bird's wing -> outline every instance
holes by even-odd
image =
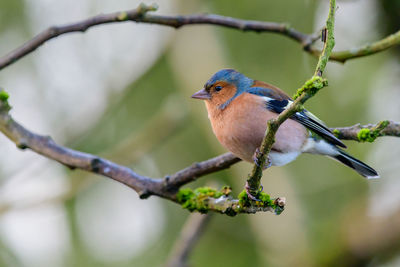
[[[251,86],[247,91],[250,93],[261,96],[269,97],[273,99],[280,100],[291,100],[290,96],[289,96],[283,91],[277,87],[261,81],[255,80],[252,88]]]
[[[300,123],[317,134],[329,142],[340,147],[347,148],[330,130],[323,122],[310,112],[305,109],[302,111],[296,113],[290,118]],[[273,88],[257,87],[252,87],[246,92],[262,97],[265,101],[267,109],[274,112],[279,114],[289,107],[293,103],[292,99],[288,96],[281,90],[277,91]]]

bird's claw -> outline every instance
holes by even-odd
[[[253,159],[254,163],[258,166],[260,166],[258,162],[258,155],[262,152],[260,152],[259,148],[256,148],[256,151],[254,152]],[[267,155],[267,159],[265,163],[264,162],[263,170],[265,170],[272,166],[272,163],[270,159],[269,155]]]
[[[252,195],[250,191],[250,187],[247,181],[246,182],[245,188],[248,198],[254,201],[263,201],[259,199]],[[260,192],[263,191],[263,187],[264,186],[260,185],[261,189],[260,188]]]

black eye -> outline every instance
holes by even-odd
[[[217,92],[222,90],[222,86],[215,86],[215,91],[217,91]]]

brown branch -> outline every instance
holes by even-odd
[[[74,23],[57,26],[53,26],[43,31],[21,46],[17,48],[0,58],[0,70],[6,67],[32,52],[49,40],[64,34],[76,32],[84,32],[92,27],[105,24],[130,21],[140,23],[156,24],[178,28],[188,25],[215,25],[245,31],[277,33],[287,37],[301,44],[302,48],[307,52],[317,57],[322,53],[311,46],[317,41],[321,35],[320,31],[313,34],[306,34],[288,26],[288,24],[282,23],[246,20],[223,16],[212,14],[205,14],[183,15],[169,16],[148,14],[148,12],[157,10],[157,5],[151,5],[149,6],[142,4],[138,8],[131,10],[97,15]],[[347,60],[372,54],[385,50],[400,43],[400,32],[398,32],[372,44],[371,43],[356,49],[351,49],[332,53],[329,60],[337,61],[343,63]]]
[[[176,193],[181,186],[195,180],[197,178],[209,173],[214,172],[228,168],[233,164],[239,161],[236,157],[229,153],[198,163],[163,179],[155,179],[137,174],[132,170],[128,168],[99,157],[64,147],[57,144],[48,136],[44,136],[36,134],[28,130],[14,120],[8,113],[1,110],[2,106],[0,101],[0,131],[2,132],[21,149],[29,148],[37,153],[54,160],[70,168],[83,170],[108,177],[126,185],[136,191],[142,199],[151,195],[157,195],[171,200],[176,201]]]
[[[101,14],[78,22],[59,26],[55,26],[51,27],[40,33],[30,40],[21,46],[10,52],[6,55],[0,59],[0,70],[4,68],[18,60],[28,54],[32,52],[42,45],[47,41],[56,37],[63,34],[75,32],[85,32],[89,28],[98,25],[128,20],[129,19],[133,20],[142,16],[149,11],[156,10],[155,6],[140,5],[139,7],[130,11],[126,12],[117,12],[106,14]]]
[[[358,124],[351,126],[347,127],[331,128],[331,129],[339,139],[347,140],[362,141],[369,141],[367,140],[360,140],[360,131],[364,129],[372,130],[373,131],[378,128],[378,126],[383,123],[381,121],[380,123],[374,124],[370,124],[364,125]],[[391,136],[400,137],[400,124],[399,122],[389,121],[383,121],[383,122],[387,122],[387,125],[380,130],[376,137],[387,136]]]
[[[201,236],[209,222],[211,218],[211,214],[191,214],[185,223],[179,237],[176,241],[171,252],[170,257],[167,262],[166,267],[183,267],[188,266],[187,262],[189,254],[193,249],[196,243]]]
[[[151,23],[178,28],[188,25],[203,24],[216,25],[245,31],[264,32],[270,32],[284,35],[304,45],[305,46],[316,40],[315,36],[311,36],[300,32],[283,23],[267,22],[240,19],[212,14],[199,14],[183,16],[163,16],[147,14],[137,21],[140,22]]]
[[[194,181],[198,178],[202,176],[228,168],[232,165],[240,161],[242,161],[234,155],[229,152],[224,154],[223,154],[214,158],[201,162],[192,164],[192,166],[185,168],[170,176],[166,176],[164,179],[166,188],[178,188],[186,184]]]
[[[400,44],[400,31],[397,32],[375,42],[366,44],[362,46],[340,51],[336,51],[332,52],[329,58],[330,61],[335,61],[340,63],[344,63],[348,60],[371,55],[378,53]],[[321,51],[311,46],[303,48],[308,52],[316,57],[320,55]]]
[[[21,58],[32,52],[49,40],[50,40],[63,34],[77,32],[84,32],[91,27],[104,24],[131,21],[141,23],[146,23],[162,25],[177,28],[188,25],[197,25],[201,24],[216,25],[245,31],[264,32],[269,32],[281,34],[290,38],[298,42],[307,50],[318,38],[319,34],[308,35],[300,32],[283,23],[267,22],[239,19],[217,15],[209,14],[204,14],[180,16],[168,16],[147,14],[147,12],[156,10],[157,6],[153,5],[149,6],[142,4],[138,8],[128,11],[124,11],[97,15],[84,20],[69,24],[51,27],[35,36],[24,44],[0,58],[0,70],[15,62]]]

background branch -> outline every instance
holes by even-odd
[[[316,39],[314,35],[308,35],[291,28],[287,24],[279,23],[237,19],[218,15],[208,14],[180,16],[167,16],[146,14],[147,12],[157,10],[157,6],[141,4],[138,8],[131,10],[97,15],[84,20],[69,24],[57,26],[53,26],[42,32],[21,46],[12,51],[0,59],[0,70],[15,62],[21,58],[32,52],[42,45],[47,41],[63,34],[75,32],[84,32],[91,27],[104,24],[129,21],[162,25],[177,28],[188,25],[203,24],[217,25],[244,31],[267,32],[279,33],[288,37],[300,43],[305,47],[310,46]]]
[[[203,233],[211,218],[211,214],[197,214],[195,213],[190,215],[184,225],[179,237],[176,241],[172,249],[172,251],[165,267],[184,267],[188,266],[187,262],[189,254],[193,249],[196,243],[200,237]]]
[[[156,11],[158,6],[141,4],[138,8],[131,10],[97,15],[74,23],[57,26],[53,26],[40,33],[26,43],[10,52],[6,55],[0,58],[0,70],[17,61],[35,50],[46,42],[54,38],[67,33],[80,32],[84,32],[90,28],[98,25],[129,21],[162,25],[178,28],[188,25],[197,25],[201,24],[212,25],[216,25],[243,31],[266,32],[277,33],[287,37],[299,43],[305,51],[317,57],[321,54],[321,51],[312,47],[313,43],[319,39],[321,32],[310,34],[306,34],[288,26],[288,24],[282,23],[246,20],[223,16],[212,14],[202,14],[186,15],[168,16],[148,14],[149,11]],[[359,57],[370,55],[387,49],[400,43],[400,31],[377,42],[363,46],[359,48],[331,53],[329,60],[337,61],[343,63],[347,60]]]

